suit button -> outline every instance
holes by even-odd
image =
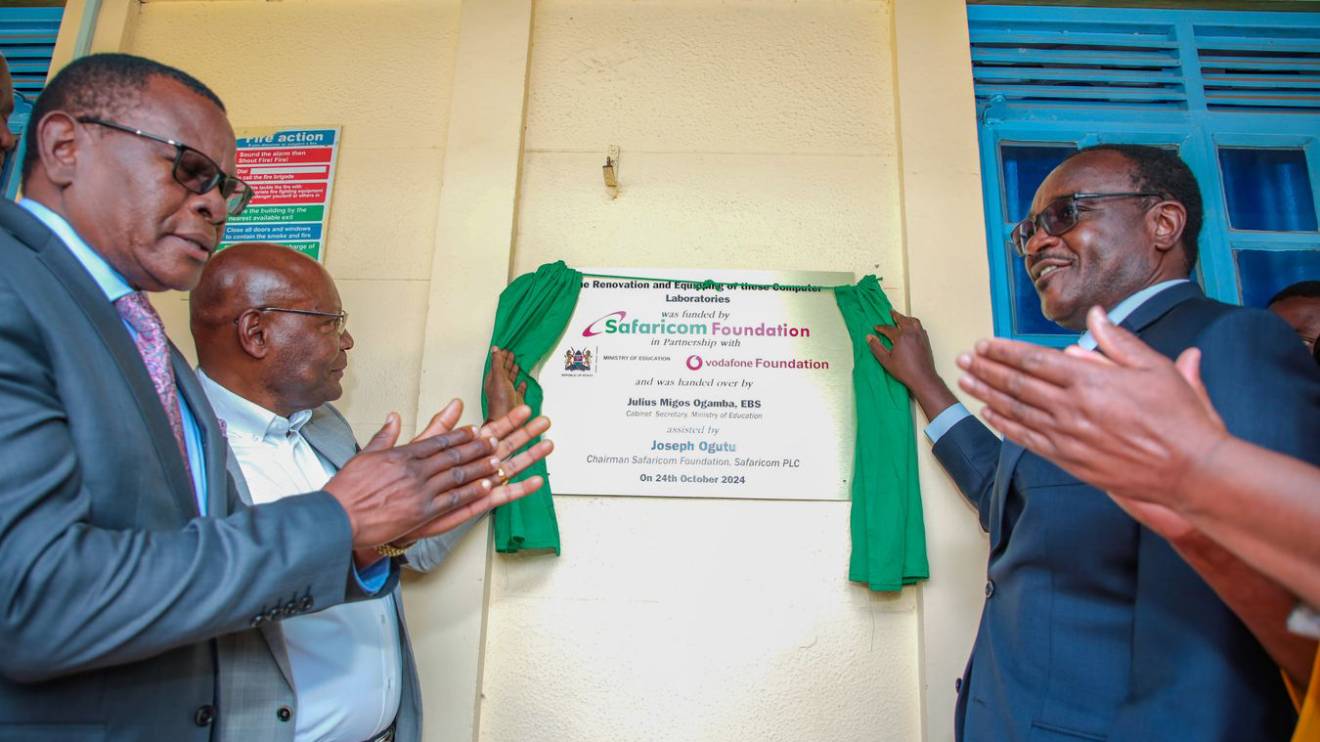
[[[985,595],[987,599],[991,598],[995,591],[995,583],[991,580],[987,580],[985,587]]]
[[[955,692],[961,692],[962,686],[962,677],[955,679]]]
[[[285,706],[281,706],[276,713],[278,719],[282,722],[287,722],[291,720],[293,713],[289,707]]]
[[[299,607],[302,611],[306,611],[310,610],[314,606],[314,602],[313,598],[309,595],[303,597],[299,603]]]
[[[211,705],[203,705],[196,709],[194,716],[194,721],[197,726],[201,727],[208,726],[213,722],[215,715],[215,708]]]

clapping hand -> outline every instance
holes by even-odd
[[[349,516],[355,549],[367,549],[384,544],[439,534],[491,509],[532,493],[543,484],[539,476],[509,485],[507,479],[553,451],[553,442],[543,440],[515,457],[510,454],[551,427],[548,418],[540,417],[529,421],[530,409],[522,405],[480,429],[470,426],[453,430],[463,408],[456,399],[435,415],[425,429],[408,444],[396,445],[401,423],[394,412],[361,453],[353,458],[324,487],[339,501]]]

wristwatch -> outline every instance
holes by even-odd
[[[387,543],[375,547],[375,551],[382,556],[389,558],[393,558],[403,556],[406,552],[409,545],[400,546],[393,543]]]

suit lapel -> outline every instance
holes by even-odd
[[[201,434],[207,493],[207,515],[217,517],[228,516],[226,458],[228,449],[220,430],[218,421],[194,373],[181,353],[171,344],[172,365],[181,397],[188,405]]]
[[[315,451],[331,463],[336,470],[342,468],[357,452],[358,448],[349,428],[327,404],[314,411],[312,418],[302,427],[302,434]]]
[[[197,509],[192,486],[167,417],[144,364],[130,335],[119,316],[98,285],[58,237],[20,207],[12,206],[6,215],[12,233],[33,248],[38,258],[64,286],[74,304],[84,315],[107,349],[123,379],[146,428],[172,493],[185,507],[185,512],[196,513]]]
[[[1026,450],[1009,440],[1004,440],[1000,450],[1000,457],[996,471],[996,478],[992,492],[990,534],[990,547],[992,552],[1001,544],[1003,533],[1003,522],[1005,507],[1015,468]]]
[[[278,667],[290,688],[296,688],[288,654],[287,643],[284,638],[280,622],[267,622],[258,629],[265,640]]]
[[[250,508],[253,504],[251,494],[232,448],[226,445],[226,449],[225,466],[234,482],[236,491],[241,502]]]
[[[1153,296],[1130,314],[1120,325],[1132,332],[1138,334],[1178,305],[1189,300],[1204,297],[1203,293],[1197,284],[1189,282],[1175,285]]]
[[[219,434],[219,427],[216,423],[214,432],[215,440],[223,445],[207,445],[207,464],[209,468],[216,460],[216,471],[220,471],[232,479],[240,501],[247,507],[253,506],[251,495],[241,468],[232,450]],[[279,622],[265,623],[258,629],[266,643],[275,662],[290,688],[294,688],[294,680],[288,655],[287,645]],[[212,419],[216,419],[207,400],[205,408]],[[216,507],[214,495],[208,501],[211,507]],[[198,382],[197,393],[205,397]],[[214,482],[215,478],[208,472],[208,480]],[[221,485],[227,485],[222,478]]]
[[[992,497],[990,531],[992,552],[1002,540],[1004,512],[1015,469],[1025,452],[1022,447],[1006,439],[1001,446],[1000,455]],[[1183,302],[1204,296],[1199,287],[1193,281],[1169,287],[1147,300],[1135,310],[1120,325],[1139,335],[1144,329]]]

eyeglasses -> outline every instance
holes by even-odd
[[[1052,200],[1034,217],[1030,216],[1016,224],[1010,236],[1010,243],[1020,257],[1026,257],[1026,245],[1038,228],[1052,236],[1060,236],[1075,227],[1079,220],[1080,212],[1077,206],[1077,201],[1111,198],[1162,197],[1163,193],[1153,192],[1116,192],[1114,193],[1075,193]]]
[[[329,312],[268,306],[260,306],[252,309],[252,311],[265,312],[278,312],[330,318],[335,320],[333,326],[336,334],[343,335],[345,331],[349,315],[346,311]],[[236,325],[241,317],[234,320]]]
[[[78,117],[77,121],[86,124],[94,124],[173,146],[176,151],[173,166],[173,178],[190,192],[200,195],[219,187],[221,196],[226,200],[226,211],[229,216],[237,216],[243,211],[253,197],[253,190],[249,185],[235,177],[226,174],[217,163],[205,154],[194,148],[167,138],[152,134],[121,124],[92,117]]]

